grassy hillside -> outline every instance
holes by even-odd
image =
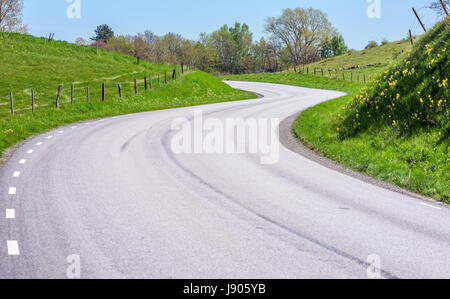
[[[352,168],[383,180],[391,182],[421,194],[450,203],[450,168],[449,131],[450,116],[448,79],[450,70],[448,50],[450,46],[450,26],[440,23],[420,39],[409,53],[393,64],[387,70],[351,99],[340,99],[320,105],[304,112],[294,125],[294,130],[298,137],[310,146],[319,150],[326,155]]]
[[[378,65],[381,67],[386,67],[395,60],[403,53],[410,49],[410,41],[397,41],[399,42],[394,42],[384,45],[359,51],[349,51],[348,53],[341,56],[333,57],[308,65],[311,68],[336,69],[370,65]]]
[[[442,138],[448,139],[450,135],[450,107],[448,101],[450,94],[448,79],[450,71],[450,27],[442,22],[418,41],[413,49],[408,52],[408,56],[394,64],[379,77],[365,88],[351,101],[343,109],[341,124],[341,137],[345,138],[366,130],[373,126],[377,127],[384,126],[392,126],[404,133],[414,133],[419,129],[435,130],[443,134]]]
[[[233,89],[216,78],[200,71],[187,73],[176,81],[171,81],[170,75],[168,84],[164,84],[164,76],[161,77],[161,86],[158,85],[157,75],[172,70],[174,66],[162,64],[152,64],[142,61],[138,66],[136,58],[101,50],[97,56],[95,49],[57,41],[49,42],[45,39],[17,34],[7,34],[5,38],[0,40],[0,66],[2,73],[0,80],[0,155],[8,148],[32,135],[66,124],[83,120],[128,113],[229,101],[256,98],[254,94]],[[64,84],[60,110],[54,108],[58,84]],[[153,90],[144,90],[143,77],[153,75]],[[33,114],[31,110],[31,89],[35,89],[37,109]],[[14,91],[15,115],[10,115],[9,94]],[[106,83],[106,103],[101,101],[101,83]],[[71,86],[75,82],[75,105],[70,105]],[[139,95],[134,95],[134,78],[138,78]],[[118,83],[123,85],[123,99],[118,97]],[[86,89],[89,85],[91,101],[87,104]]]
[[[293,126],[293,132],[305,145],[350,168],[444,202],[450,203],[450,157],[448,132],[449,116],[447,79],[449,74],[448,55],[449,44],[448,25],[439,24],[418,40],[411,52],[406,51],[389,65],[377,67],[378,78],[367,85],[345,82],[339,79],[322,78],[317,76],[287,73],[229,76],[228,79],[278,83],[346,91],[349,95],[311,108],[302,113]],[[331,60],[327,62],[329,67],[345,65],[346,55]],[[367,51],[381,58],[394,57],[388,53],[377,55],[375,51],[383,50],[382,46]]]
[[[89,87],[93,99],[101,98],[101,84],[105,83],[110,85],[107,91],[114,89],[115,95],[118,82],[123,82],[125,92],[132,93],[134,77],[143,80],[144,76],[162,74],[173,71],[174,66],[162,64],[151,64],[142,60],[138,66],[136,58],[100,49],[98,55],[93,47],[79,46],[61,41],[49,41],[45,38],[37,38],[32,36],[19,34],[6,34],[4,38],[0,38],[0,64],[2,71],[0,78],[0,116],[4,115],[9,113],[9,93],[13,92],[17,112],[31,109],[31,89],[34,89],[38,108],[53,106],[59,84],[63,84],[66,90],[70,89],[71,84],[75,83],[75,101],[86,101],[86,87]],[[62,100],[68,101],[67,92]]]

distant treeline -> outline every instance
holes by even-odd
[[[132,36],[115,35],[107,25],[102,25],[97,28],[92,46],[106,49],[137,57],[144,60],[158,63],[163,62],[171,64],[195,64],[197,68],[208,72],[227,73],[233,74],[255,72],[272,72],[287,68],[296,68],[300,65],[314,62],[322,58],[342,54],[347,50],[343,39],[332,26],[323,12],[310,8],[299,8],[295,9],[285,9],[280,17],[270,17],[266,19],[265,30],[269,37],[253,42],[253,35],[248,25],[237,23],[233,26],[225,25],[218,30],[208,34],[203,32],[197,41],[189,40],[175,33],[169,33],[163,36],[156,36],[153,32],[149,31]],[[77,44],[88,44],[82,39],[78,39]]]

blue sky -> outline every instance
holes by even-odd
[[[170,32],[176,32],[189,39],[197,39],[201,32],[212,32],[224,24],[232,24],[236,21],[248,23],[257,40],[264,35],[264,20],[269,16],[278,16],[284,8],[307,7],[314,7],[327,13],[331,22],[343,35],[350,48],[359,49],[363,48],[370,39],[380,41],[384,38],[391,40],[399,40],[407,35],[408,29],[412,28],[418,35],[421,31],[410,8],[415,5],[428,27],[437,21],[434,14],[422,8],[431,2],[431,0],[381,0],[381,19],[368,18],[366,11],[372,0],[229,0],[225,1],[209,0],[157,0],[130,0],[126,1],[114,0],[81,0],[81,19],[68,19],[66,12],[70,0],[24,0],[24,23],[28,25],[30,33],[37,36],[46,36],[51,32],[55,32],[55,38],[72,42],[79,36],[87,39],[93,35],[93,31],[97,25],[105,23],[111,26],[117,34],[134,34],[148,29],[160,35]]]

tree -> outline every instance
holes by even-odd
[[[109,40],[114,37],[114,33],[113,31],[108,25],[104,24],[98,26],[95,31],[95,36],[90,39],[98,42],[99,41],[103,41],[104,43],[108,43]]]
[[[344,54],[348,51],[348,47],[346,46],[345,41],[342,35],[336,35],[332,38],[331,42],[334,56],[339,56]]]
[[[5,32],[15,32],[26,33],[27,29],[22,23],[23,0],[0,0],[0,30],[2,34]]]
[[[80,46],[84,46],[88,45],[88,42],[84,39],[82,37],[78,37],[75,42],[75,44]]]
[[[312,8],[302,9],[304,8],[298,8],[294,9],[285,9],[280,17],[270,17],[266,19],[266,24],[265,28],[266,32],[271,34],[273,39],[279,40],[289,52],[290,58],[295,70],[298,65],[308,63],[320,57],[319,49],[329,36],[336,34],[336,31],[328,20],[327,15],[320,11]]]
[[[331,40],[328,37],[323,44],[321,48],[321,58],[326,59],[331,57],[334,56],[332,46]]]
[[[445,13],[441,4],[439,0],[432,2],[429,8],[433,9],[434,11],[440,15],[444,15]],[[450,0],[443,0],[445,6],[450,7]]]
[[[132,37],[128,36],[119,35],[112,38],[111,38],[106,46],[106,49],[120,53],[127,55],[134,55],[135,51],[133,42]]]
[[[249,68],[251,61],[248,57],[252,47],[252,42],[253,36],[249,29],[249,26],[245,24],[241,25],[240,23],[236,22],[234,26],[225,25],[218,30],[212,33],[210,37],[219,56],[220,62],[219,70],[231,73],[239,73]]]
[[[364,48],[367,49],[374,48],[378,46],[378,43],[375,41],[370,41],[366,47]]]
[[[348,51],[348,47],[346,46],[345,41],[342,35],[335,35],[330,39],[326,39],[321,49],[321,57],[325,59],[330,57],[339,56],[344,54]]]

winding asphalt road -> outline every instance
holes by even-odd
[[[386,278],[450,278],[450,210],[444,206],[395,193],[334,171],[281,147],[279,162],[272,165],[262,165],[257,154],[174,154],[170,146],[174,131],[170,129],[172,121],[179,117],[192,118],[194,110],[201,110],[206,118],[286,118],[298,111],[336,97],[342,93],[262,83],[231,82],[231,86],[265,95],[262,99],[128,115],[72,125],[31,139],[21,146],[0,169],[0,278],[65,278],[73,254],[80,257],[82,278],[366,278],[375,272],[369,266],[373,260],[382,267],[381,275]]]

